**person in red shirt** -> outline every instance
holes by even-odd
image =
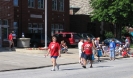
[[[90,60],[91,65],[90,68],[92,68],[92,53],[93,55],[92,50],[93,46],[94,47],[92,42],[90,38],[88,38],[88,39],[84,44],[83,42],[82,48],[82,52],[84,52],[84,54],[83,59],[84,57],[83,61],[84,59],[83,66],[81,67],[86,68],[87,60]]]
[[[9,43],[9,48],[11,49],[12,44],[15,44],[13,42],[13,40],[12,33],[10,33],[8,37]],[[14,45],[13,45],[13,46],[14,46]]]
[[[58,56],[61,57],[60,50],[60,46],[58,42],[56,42],[56,37],[54,35],[52,38],[52,41],[49,45],[48,49],[48,53],[46,55],[47,57],[50,53],[52,63],[53,65],[53,69],[52,67],[51,71],[55,71],[55,66],[57,66],[58,71],[59,69],[59,65],[57,65],[56,60]]]

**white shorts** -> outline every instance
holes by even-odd
[[[81,57],[82,52],[79,48],[79,57]]]

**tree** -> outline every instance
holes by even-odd
[[[108,22],[115,24],[117,23],[126,24],[133,24],[133,16],[132,18],[133,12],[133,0],[90,0],[91,7],[93,8],[93,12],[91,14],[91,18],[93,22],[94,20]]]
[[[107,32],[107,30],[104,35],[105,35],[106,38],[113,38],[114,36],[112,32],[110,31]]]

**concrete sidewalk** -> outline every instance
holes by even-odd
[[[49,55],[48,57],[44,57],[44,53],[45,54],[48,52],[45,50],[32,50],[20,49],[16,49],[16,51],[4,51],[0,52],[0,72],[9,71],[18,70],[33,69],[47,67],[52,66]],[[68,54],[62,54],[60,58],[58,58],[57,63],[61,65],[74,64],[78,63],[79,58],[78,57],[78,49],[69,49]],[[108,57],[102,57],[101,60],[108,60]],[[116,58],[120,58],[122,57],[118,57]]]

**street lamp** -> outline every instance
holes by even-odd
[[[47,48],[47,0],[45,0],[45,47],[43,48]]]

